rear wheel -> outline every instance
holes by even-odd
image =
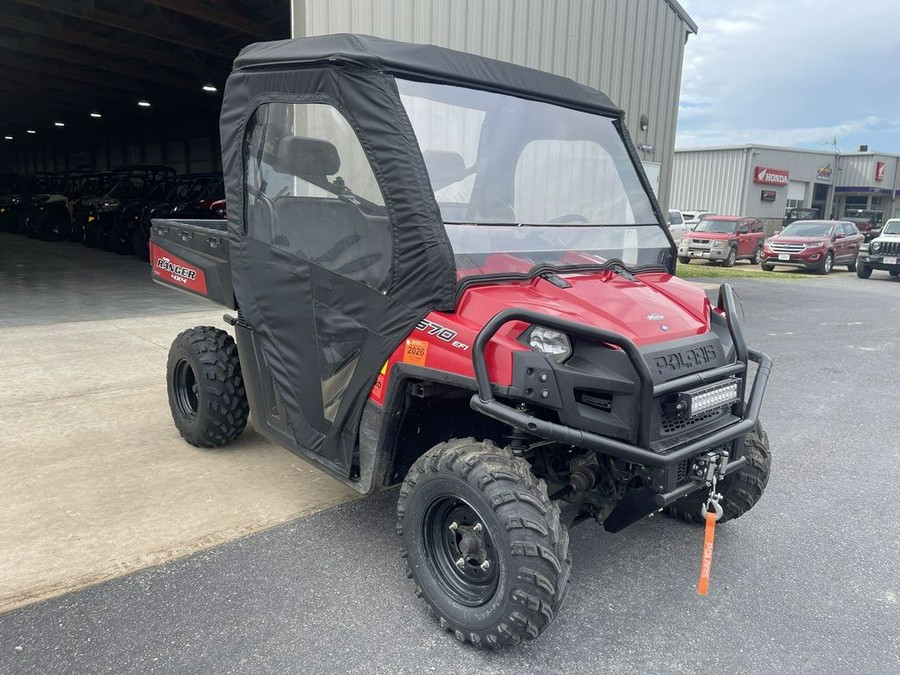
[[[817,269],[817,273],[823,275],[828,275],[832,271],[834,259],[833,253],[829,251],[826,254],[823,262],[821,266]]]
[[[229,334],[216,328],[201,326],[183,332],[176,337],[170,349],[167,366],[167,384],[169,403],[174,422],[183,438],[190,444],[200,447],[220,447],[234,440],[242,433],[248,420],[249,410],[236,344]]]
[[[724,267],[732,267],[735,265],[737,258],[737,251],[735,247],[731,247],[727,256],[723,263]]]
[[[770,475],[771,459],[768,438],[760,423],[758,423],[744,438],[743,453],[748,462],[739,470],[723,479],[718,485],[718,490],[722,495],[721,505],[724,512],[719,524],[739,517],[751,509],[762,497]],[[701,509],[708,497],[708,491],[700,490],[680,500],[666,509],[667,514],[690,523],[703,523],[705,519],[701,514]]]
[[[895,269],[893,270],[889,270],[889,275],[892,277],[896,277],[900,276],[900,270]]]
[[[751,264],[755,265],[760,263],[761,251],[761,246],[757,246],[755,249],[753,254],[750,259]]]
[[[423,597],[442,628],[453,633],[459,640],[483,648],[498,648],[535,638],[546,629],[564,602],[569,575],[568,534],[561,524],[559,507],[548,499],[545,482],[535,479],[527,462],[490,442],[465,439],[439,444],[418,459],[409,472],[401,488],[398,503],[397,531],[402,537],[402,555],[407,561],[407,575],[415,580],[418,596]]]
[[[871,275],[873,270],[872,267],[858,262],[856,269],[856,273],[859,278],[864,279],[868,279]]]

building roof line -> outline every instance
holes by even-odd
[[[707,146],[676,148],[674,153],[695,152],[704,152],[737,150],[756,149],[800,153],[815,154],[829,156],[864,156],[866,155],[896,158],[900,157],[900,154],[894,153],[874,151],[832,151],[784,146],[775,146],[759,144],[738,144],[740,145]]]
[[[694,34],[698,34],[698,26],[678,1],[679,0],[666,0],[671,7],[675,11],[688,27],[690,32]]]

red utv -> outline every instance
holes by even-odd
[[[727,267],[731,267],[740,259],[747,259],[754,264],[759,263],[759,255],[765,236],[762,225],[756,218],[711,215],[703,218],[691,232],[687,232],[678,245],[678,260],[686,265],[693,259],[701,259],[713,262],[720,262]]]
[[[850,272],[856,271],[857,257],[864,239],[862,235],[853,223],[846,221],[804,220],[791,223],[778,234],[766,240],[760,256],[761,269],[771,272],[777,264],[813,270],[819,274],[828,275],[835,265],[846,265]]]
[[[400,483],[397,528],[410,575],[442,627],[476,646],[494,648],[534,638],[546,628],[564,602],[570,570],[567,529],[589,519],[614,532],[660,510],[694,523],[712,508],[726,521],[740,517],[760,499],[770,473],[769,448],[758,418],[771,361],[746,345],[731,287],[722,286],[716,306],[697,287],[674,277],[675,249],[617,108],[603,94],[557,76],[441,48],[341,34],[249,46],[238,56],[224,94],[221,124],[228,222],[155,220],[150,238],[153,279],[229,306],[234,336],[214,327],[191,328],[175,338],[168,360],[168,394],[175,424],[189,444],[220,447],[241,434],[251,413],[255,429],[365,495]]]

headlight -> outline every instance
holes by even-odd
[[[722,248],[725,246],[726,242],[723,240],[716,240],[712,242],[712,247],[715,248]]]
[[[116,199],[108,199],[110,200],[105,200],[98,206],[98,211],[103,212],[113,211],[119,208],[120,204],[120,201]]]
[[[880,251],[881,247],[881,242],[880,242],[876,240],[876,241],[871,242],[871,247],[872,251],[876,252]]]
[[[557,363],[561,363],[567,359],[572,353],[571,344],[567,335],[563,333],[549,328],[538,326],[533,326],[528,337],[528,344],[533,350],[543,354],[548,358]]]

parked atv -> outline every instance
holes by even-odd
[[[592,519],[614,533],[660,510],[696,524],[712,509],[725,523],[748,512],[762,496],[771,470],[768,441],[758,418],[772,361],[745,343],[733,290],[724,284],[714,307],[700,288],[674,277],[676,250],[618,110],[605,95],[564,78],[455,51],[351,35],[334,35],[253,45],[241,52],[225,89],[221,122],[228,222],[154,220],[151,242],[152,279],[238,311],[227,318],[235,335],[205,325],[181,332],[169,351],[167,385],[172,416],[184,440],[199,447],[222,447],[240,435],[252,413],[256,430],[365,495],[399,483],[397,526],[408,573],[442,628],[479,647],[495,648],[532,639],[545,630],[565,600],[570,572],[568,527]]]
[[[131,233],[133,223],[127,220],[127,214],[131,206],[141,204],[150,198],[157,186],[163,184],[163,190],[175,178],[175,171],[172,167],[160,165],[129,165],[115,169],[114,173],[118,178],[105,194],[83,202],[89,211],[85,232],[84,243],[91,246],[122,253],[131,253]]]
[[[131,246],[136,256],[144,260],[149,260],[149,244],[151,219],[172,217],[198,219],[219,217],[211,209],[211,203],[224,197],[223,175],[215,173],[199,173],[179,176],[158,199],[149,199],[127,214],[126,218],[131,224]]]

